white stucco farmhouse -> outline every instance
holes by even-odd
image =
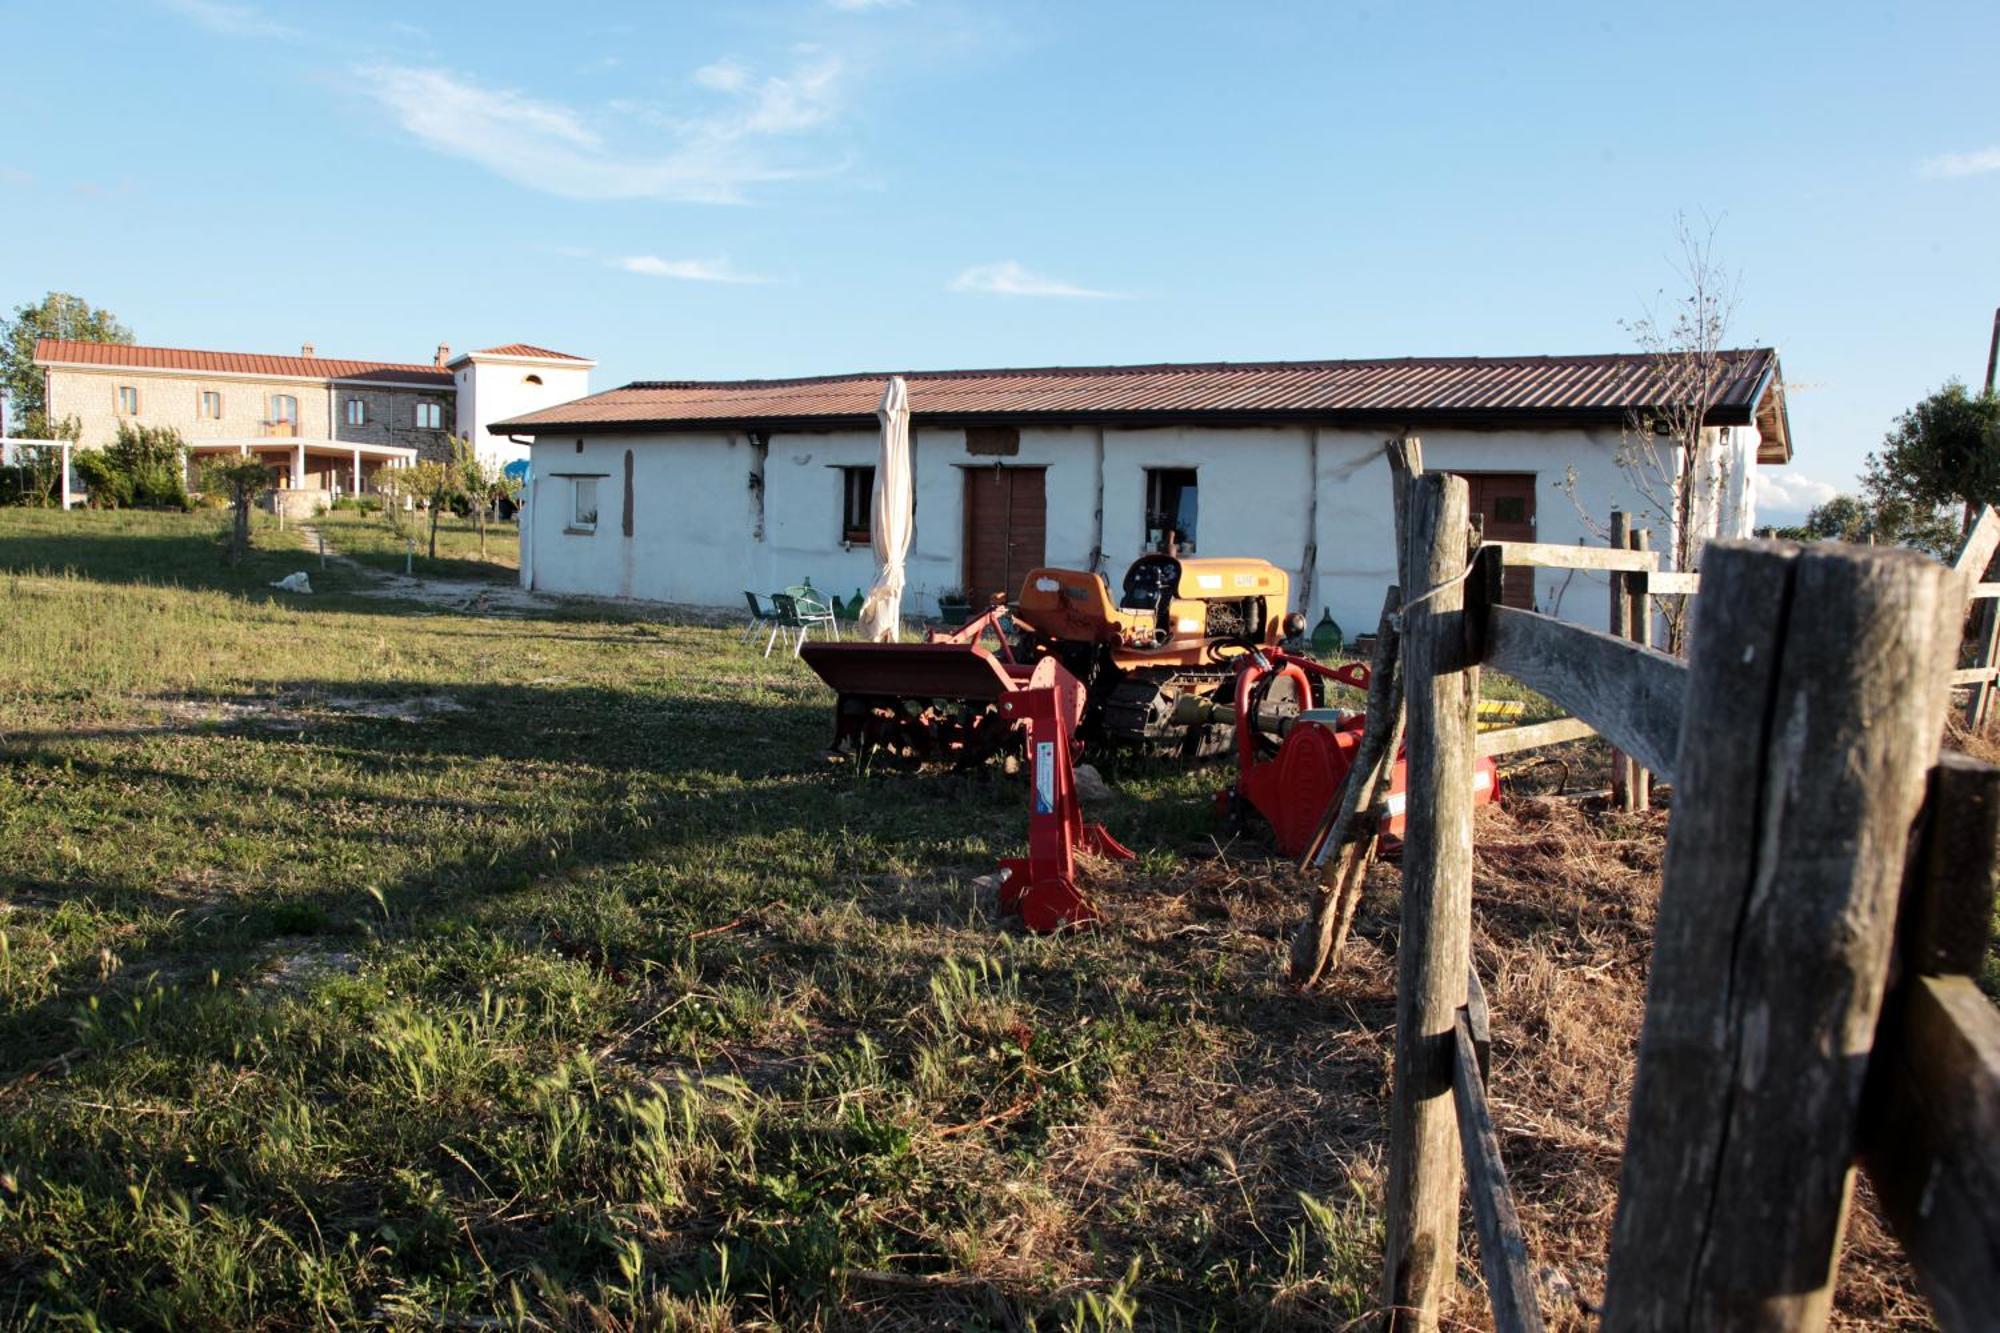
[[[1672,550],[1656,489],[1637,486],[1627,463],[1639,423],[1661,410],[1662,365],[1637,355],[1448,358],[903,373],[909,388],[916,509],[908,576],[912,609],[929,613],[941,591],[1016,593],[1027,570],[1042,564],[1102,570],[1113,578],[1170,532],[1198,554],[1261,556],[1293,572],[1295,605],[1316,620],[1323,607],[1347,628],[1371,628],[1394,565],[1385,437],[1420,433],[1427,467],[1467,475],[1489,537],[1596,543],[1614,507],[1655,528],[1654,548]],[[787,380],[637,383],[495,423],[493,432],[533,436],[521,579],[534,590],[740,607],[743,594],[805,581],[840,596],[870,584],[869,500],[879,440],[874,411],[886,373]],[[1748,533],[1752,466],[1790,461],[1791,445],[1776,352],[1731,351],[1705,414],[1703,466],[1719,479],[1700,522],[1711,532]],[[1509,589],[1509,599],[1595,622],[1604,615],[1603,585],[1582,574],[1545,570]]]

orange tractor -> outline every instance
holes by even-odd
[[[1140,747],[1169,745],[1191,755],[1226,751],[1234,729],[1226,720],[1189,725],[1175,718],[1184,698],[1228,697],[1240,656],[1258,647],[1273,648],[1303,625],[1295,615],[1287,626],[1289,581],[1283,570],[1257,559],[1202,559],[1151,553],[1130,565],[1116,599],[1102,574],[1044,567],[1028,574],[1017,601],[998,605],[958,630],[934,634],[923,644],[808,643],[800,655],[838,694],[834,751],[884,755],[906,762],[979,763],[998,751],[1012,727],[999,717],[997,680],[1010,669],[1029,669],[1052,658],[1082,686],[1084,701],[1079,733],[1085,740]]]

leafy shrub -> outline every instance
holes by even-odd
[[[193,507],[185,484],[186,448],[179,431],[170,427],[149,427],[120,422],[115,440],[100,450],[78,450],[75,456],[75,469],[90,492],[90,505],[100,508],[150,507],[187,510]]]
[[[348,496],[334,501],[332,507],[333,511],[349,511],[363,513],[376,513],[382,509],[382,501],[376,497],[356,497]]]
[[[125,508],[133,505],[134,491],[131,478],[116,466],[104,450],[85,449],[77,451],[74,460],[74,469],[79,481],[88,493],[88,502],[91,508]]]

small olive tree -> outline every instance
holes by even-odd
[[[480,559],[487,556],[487,527],[490,516],[501,501],[510,501],[519,495],[519,481],[508,475],[497,460],[481,456],[470,440],[460,437],[452,439],[452,465],[457,473],[460,487],[474,521],[478,537]]]
[[[428,507],[428,558],[435,560],[437,556],[437,532],[442,513],[461,493],[460,474],[449,462],[425,458],[399,470],[403,475],[399,480],[401,485],[407,487],[406,493]]]
[[[256,455],[225,454],[215,456],[204,463],[200,475],[202,489],[227,496],[232,510],[232,523],[225,557],[233,564],[243,559],[249,548],[251,507],[259,496],[272,485],[268,466]]]

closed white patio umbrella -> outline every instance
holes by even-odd
[[[871,545],[879,567],[859,618],[859,635],[865,641],[894,641],[899,634],[906,559],[913,531],[913,492],[910,459],[908,391],[904,380],[899,376],[890,379],[876,413],[881,423],[881,441],[871,500]]]

